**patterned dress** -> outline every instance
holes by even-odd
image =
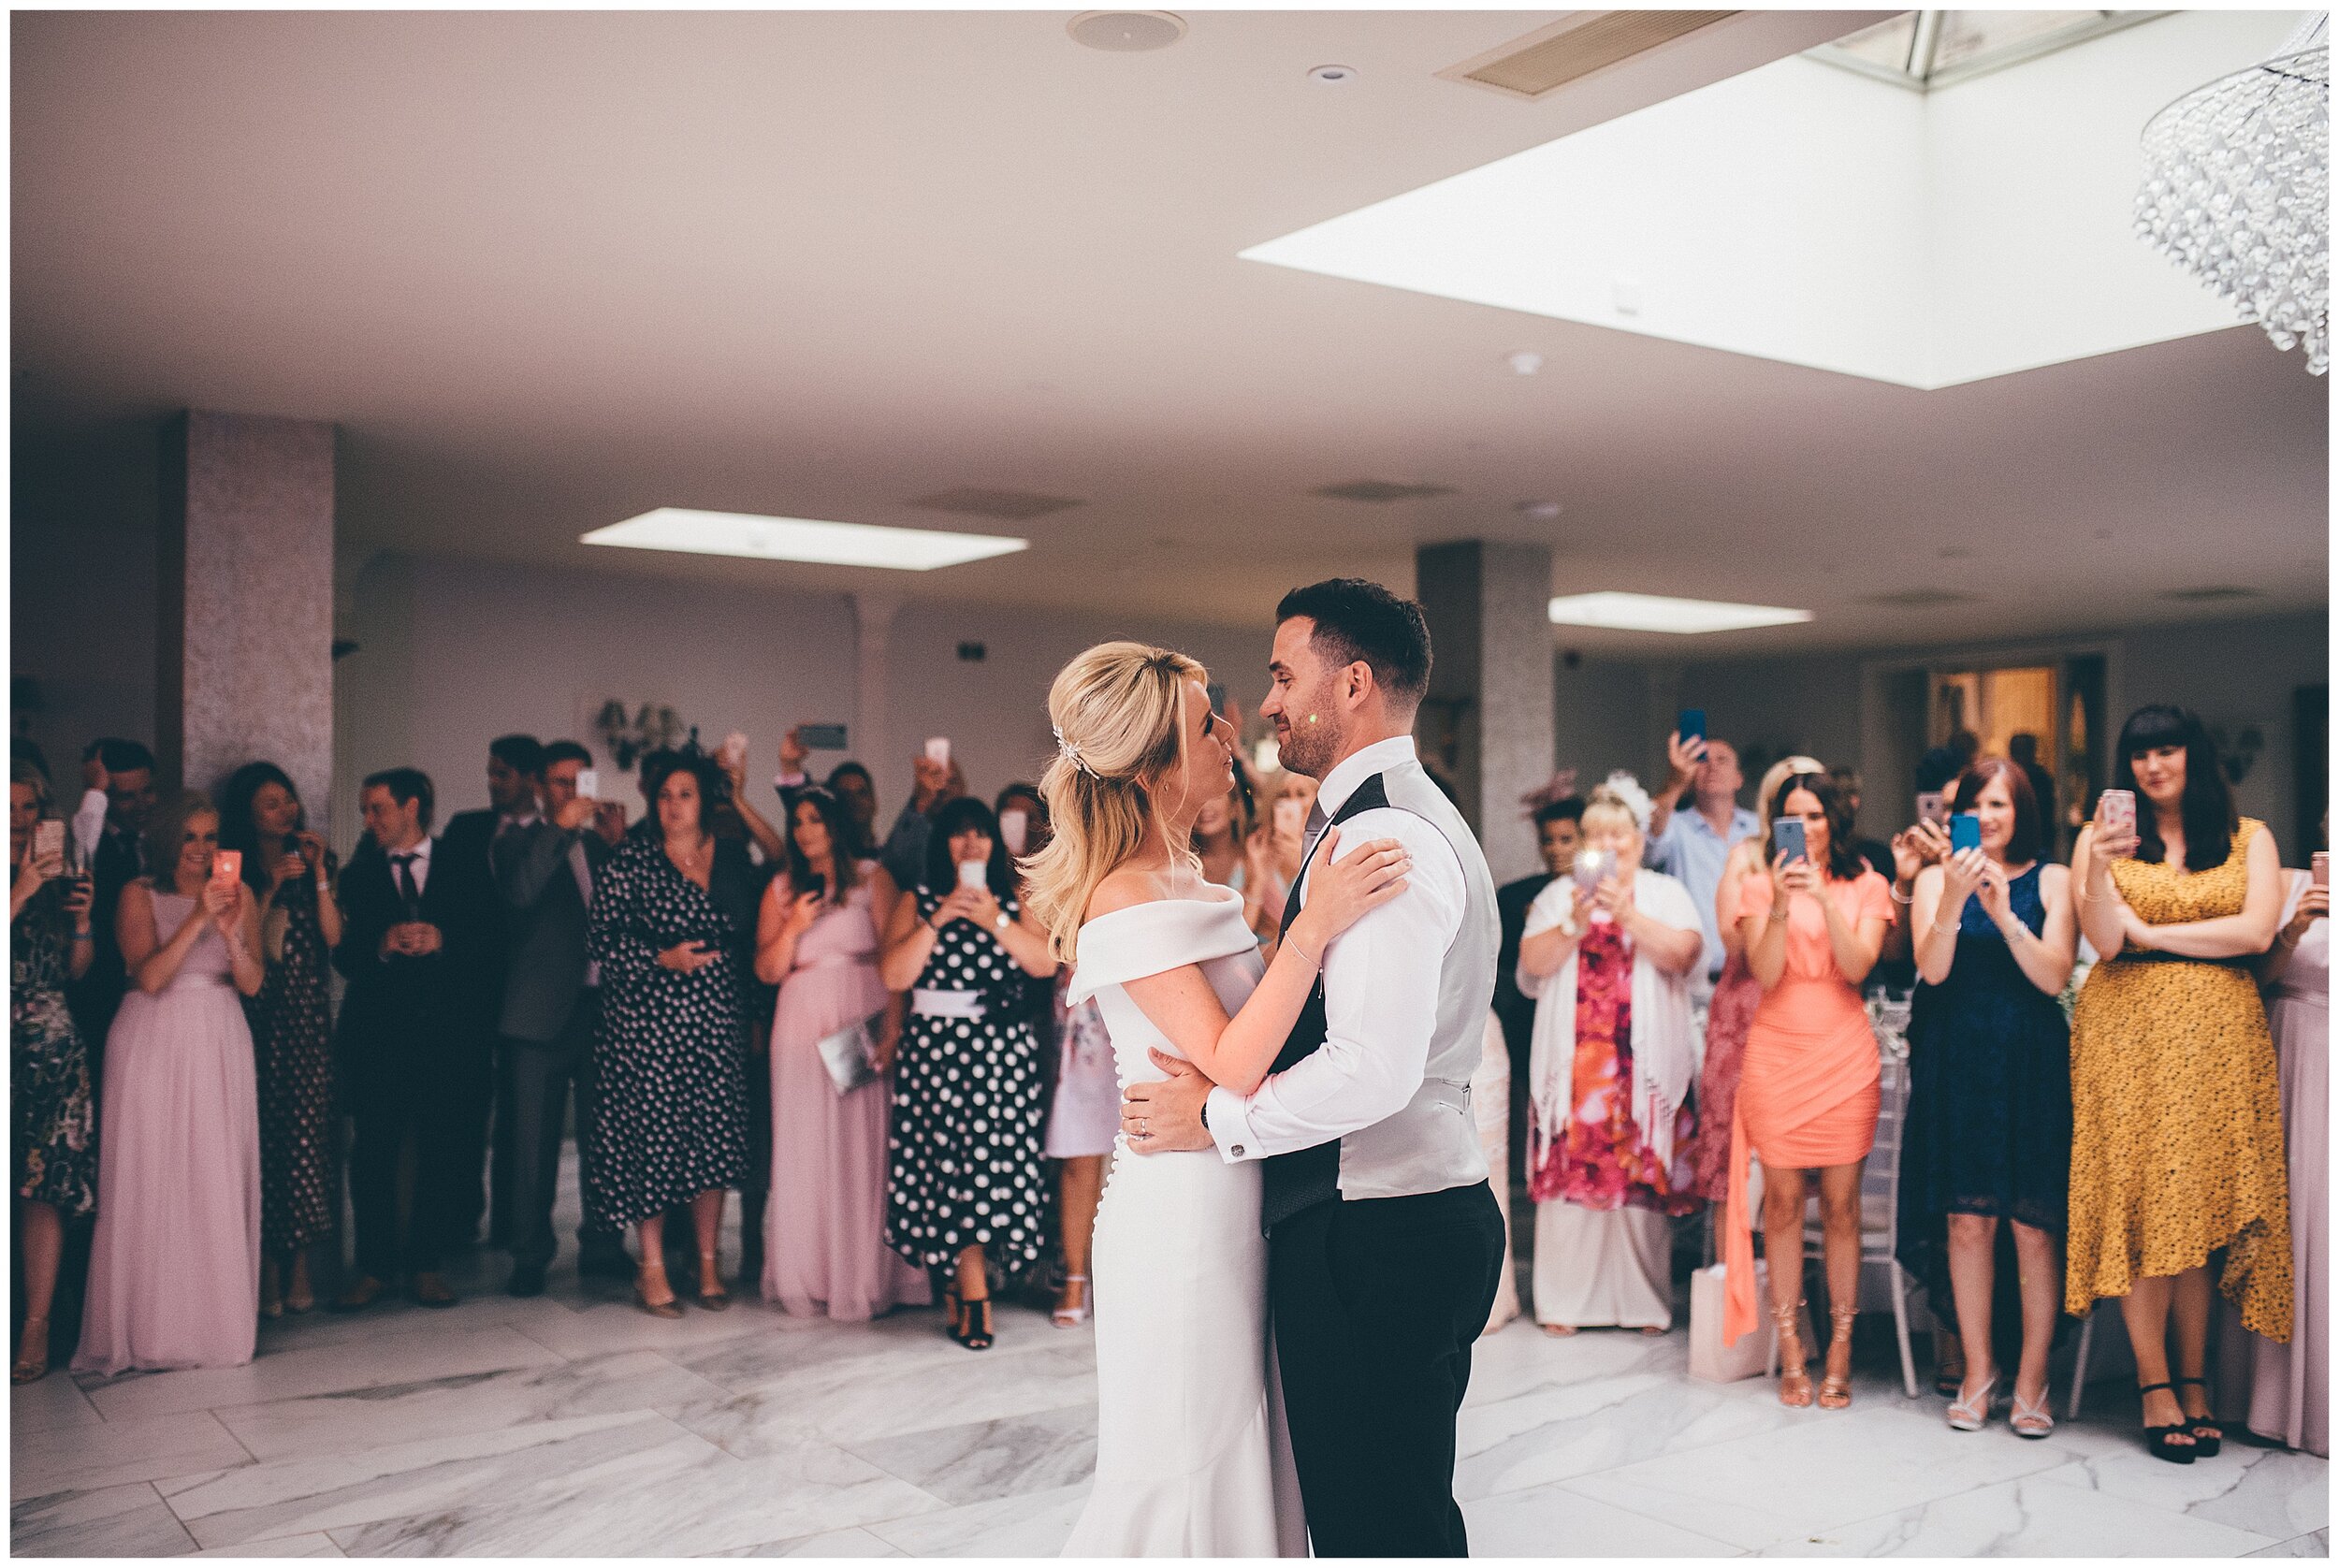
[[[11,927],[12,1093],[15,1134],[14,1191],[19,1198],[51,1204],[67,1217],[89,1213],[95,1206],[98,1166],[94,1102],[89,1060],[67,1007],[69,924],[62,907],[62,882],[52,882],[29,901]]]
[[[2286,1154],[2275,1053],[2253,972],[2244,962],[2184,960],[2154,951],[2098,963],[2079,995],[2072,1026],[2073,1134],[2070,1190],[2066,1311],[2084,1315],[2098,1298],[2125,1296],[2137,1277],[2170,1276],[2206,1263],[2218,1247],[2228,1251],[2220,1286],[2249,1329],[2281,1343],[2291,1337],[2293,1300]],[[2244,818],[2224,864],[2203,872],[2130,859],[2113,862],[2111,877],[2128,907],[2148,925],[2182,923],[2237,915],[2246,900],[2246,846],[2263,824]]]
[[[706,1191],[736,1187],[749,1168],[748,1096],[746,1075],[749,948],[753,934],[751,893],[743,919],[736,899],[714,892],[748,876],[744,851],[719,840],[709,889],[701,889],[675,867],[659,840],[647,836],[628,840],[597,878],[590,918],[589,952],[600,966],[602,1015],[594,1059],[597,1102],[591,1124],[592,1157],[586,1162],[587,1204],[597,1225],[613,1228],[636,1222]],[[689,975],[660,965],[658,953],[692,939],[707,940],[718,952],[714,962]]]
[[[994,1000],[985,1017],[956,1019],[913,1014],[907,1020],[897,1059],[886,1241],[904,1257],[933,1270],[952,1265],[966,1248],[980,1244],[989,1258],[1011,1275],[1038,1261],[1045,1246],[1046,1183],[1042,1170],[1043,1083],[1039,1039],[1020,1009],[1022,970],[994,936],[961,919],[943,926],[915,989],[981,993]],[[941,898],[922,886],[916,893],[919,917],[930,921]],[[1010,919],[1020,914],[1019,902],[1010,897],[1001,905]]]
[[[1577,946],[1575,1049],[1568,1116],[1542,1163],[1531,1175],[1531,1196],[1539,1203],[1558,1201],[1594,1211],[1613,1211],[1629,1205],[1679,1216],[1699,1208],[1699,1196],[1678,1185],[1632,1116],[1631,1095],[1634,1076],[1631,1002],[1634,958],[1618,924],[1604,921],[1590,923]],[[1676,1114],[1676,1162],[1695,1130],[1696,1117],[1685,1107]]]
[[[306,877],[286,882],[266,920],[268,963],[263,989],[244,1005],[254,1045],[258,1096],[264,1251],[271,1256],[303,1248],[336,1233],[339,1189],[336,1154],[335,1089],[327,952],[312,885]]]

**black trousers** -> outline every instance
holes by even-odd
[[[346,1090],[355,1133],[349,1166],[357,1270],[388,1282],[402,1272],[437,1271],[449,1249],[467,1239],[465,1160],[475,1173],[477,1147],[466,1109],[485,1094],[488,1075],[483,1055],[465,1052],[456,1057],[397,1064],[375,1063]],[[413,1181],[407,1204],[400,1205],[401,1168],[410,1141],[413,1149]]]
[[[1406,1198],[1322,1203],[1282,1221],[1270,1239],[1270,1299],[1292,1443],[1314,1551],[1318,1557],[1377,1556],[1467,1557],[1463,1516],[1452,1494],[1457,1415],[1468,1384],[1472,1346],[1490,1314],[1504,1256],[1501,1216],[1487,1183]]]
[[[547,1043],[505,1037],[498,1052],[505,1075],[501,1097],[511,1105],[509,1177],[501,1177],[499,1190],[508,1195],[509,1242],[516,1266],[542,1268],[549,1264],[559,1249],[552,1224],[568,1106],[574,1099],[580,1164],[592,1144],[589,1132],[593,1096],[592,1050],[599,1016],[598,991],[584,990],[559,1037]],[[579,1241],[621,1244],[616,1232],[592,1232],[580,1221]]]

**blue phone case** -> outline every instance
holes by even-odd
[[[1981,848],[1982,838],[1978,815],[1971,812],[1959,812],[1953,817],[1951,822],[1951,849],[1955,851]]]
[[[1703,740],[1707,733],[1707,720],[1705,709],[1684,709],[1679,712],[1677,731],[1682,742],[1686,743],[1693,739]]]

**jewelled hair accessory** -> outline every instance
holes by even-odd
[[[1094,767],[1084,759],[1077,746],[1066,739],[1059,729],[1052,731],[1057,742],[1059,756],[1093,778],[1100,777]]]

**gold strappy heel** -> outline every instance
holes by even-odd
[[[1851,1376],[1848,1372],[1840,1375],[1831,1373],[1823,1377],[1819,1388],[1817,1402],[1820,1408],[1833,1410],[1848,1409],[1852,1397]],[[1829,1350],[1831,1357],[1835,1346],[1839,1343],[1846,1347],[1848,1355],[1857,1313],[1856,1305],[1831,1307],[1830,1314],[1832,1329]]]
[[[1782,1305],[1774,1300],[1771,1310],[1778,1339],[1780,1372],[1779,1400],[1782,1405],[1792,1408],[1807,1408],[1812,1403],[1812,1386],[1807,1371],[1807,1353],[1801,1342],[1799,1329],[1800,1316],[1807,1302],[1799,1299],[1791,1306]]]

